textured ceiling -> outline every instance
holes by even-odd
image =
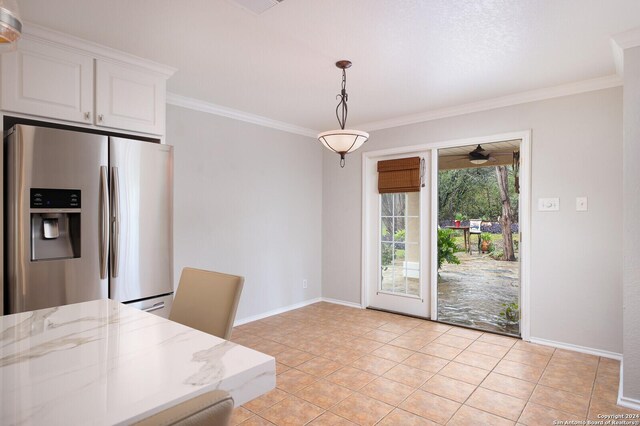
[[[25,20],[179,68],[169,83],[169,90],[175,93],[304,127],[323,130],[338,126],[333,112],[340,83],[340,73],[333,63],[339,59],[349,59],[355,64],[348,72],[349,118],[347,127],[556,85],[610,75],[615,72],[609,36],[640,26],[640,0],[287,0],[257,16],[226,0],[18,0]]]

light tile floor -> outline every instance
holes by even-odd
[[[640,413],[616,405],[619,377],[619,362],[595,356],[526,343],[520,340],[377,311],[363,310],[323,302],[237,327],[233,331],[232,341],[274,356],[277,362],[277,389],[234,410],[232,425],[410,425],[552,425],[555,420],[602,420],[599,415]]]

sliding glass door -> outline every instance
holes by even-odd
[[[520,335],[520,215],[519,160],[520,140],[514,140],[477,145],[446,148],[438,150],[438,177],[437,181],[438,207],[437,225],[438,229],[437,317],[438,321],[512,335]]]

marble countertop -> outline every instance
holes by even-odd
[[[106,299],[0,317],[0,425],[102,425],[127,424],[210,390],[221,389],[231,392],[237,407],[275,387],[275,359],[270,356],[108,299]]]

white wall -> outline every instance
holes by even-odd
[[[638,163],[640,156],[640,47],[625,50],[624,57],[624,157],[624,225],[623,232],[624,244],[623,274],[624,290],[624,349],[623,396],[634,400],[640,405],[640,192],[640,167]]]
[[[361,152],[400,146],[406,146],[532,129],[532,197],[561,197],[561,211],[553,213],[532,211],[531,270],[531,336],[544,339],[618,353],[622,352],[622,196],[622,89],[615,88],[465,115],[373,132],[369,140],[361,150],[347,157],[346,168],[340,169],[337,156],[325,151],[323,181],[323,296],[355,303],[360,303],[361,225]],[[576,196],[589,196],[589,212],[575,212]]]
[[[238,320],[321,296],[321,275],[322,147],[313,139],[174,106],[167,106],[167,143],[175,146],[174,199],[174,262],[176,287],[182,267],[190,266],[245,276],[245,284],[237,314]],[[302,289],[302,281],[308,278],[308,289]]]

